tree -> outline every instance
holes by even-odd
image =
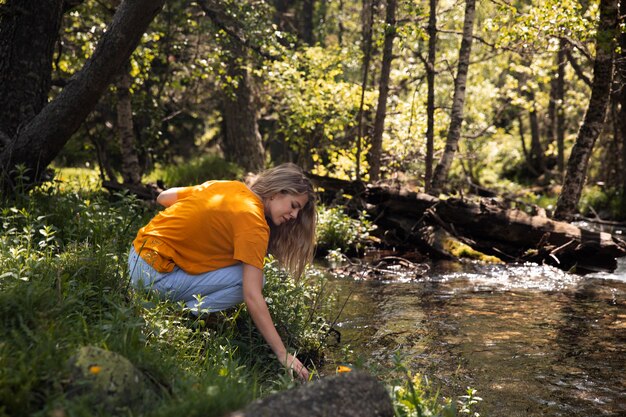
[[[566,174],[562,190],[558,198],[554,216],[558,219],[565,220],[571,219],[578,205],[586,177],[589,159],[596,140],[602,131],[606,115],[613,75],[613,58],[618,17],[618,0],[600,0],[600,16],[596,38],[596,54],[594,64],[593,78],[591,95],[583,122],[578,132],[575,144],[572,150],[568,161]]]
[[[463,110],[465,99],[465,91],[471,51],[473,35],[473,29],[475,13],[475,0],[466,0],[466,4],[463,31],[458,64],[457,73],[454,84],[455,85],[452,106],[451,118],[445,146],[444,152],[440,160],[435,169],[433,177],[431,191],[436,194],[440,192],[446,179],[460,139],[463,120]]]
[[[131,98],[131,78],[128,65],[125,66],[116,83],[117,93],[117,126],[120,139],[120,147],[122,158],[122,172],[123,182],[126,184],[138,185],[141,181],[141,172],[137,153],[135,147],[135,136],[134,131]]]
[[[429,194],[431,187],[432,175],[434,156],[434,123],[435,101],[435,79],[436,69],[435,71],[437,44],[437,17],[436,13],[437,5],[437,0],[429,0],[429,9],[428,38],[428,57],[426,63],[427,93],[427,119],[426,142],[425,171],[424,177],[425,191]]]
[[[622,149],[621,156],[621,174],[622,188],[621,192],[622,202],[622,207],[626,207],[626,31],[622,30],[619,36],[620,53],[619,57],[616,61],[616,74],[618,74],[618,81],[620,108],[619,112],[618,131],[620,135],[621,149]],[[623,29],[626,24],[626,0],[621,0],[619,8],[619,24]]]
[[[51,85],[51,71],[54,48],[61,23],[63,8],[63,0],[9,0],[0,5],[0,95],[3,109],[0,113],[0,132],[3,148],[7,147],[18,131],[23,129],[45,105]]]
[[[396,26],[396,19],[395,15],[396,7],[396,0],[387,0],[382,63],[379,85],[379,94],[371,145],[369,156],[370,170],[370,181],[374,182],[378,180],[380,176],[380,171],[382,148],[382,138],[384,130],[388,96],[391,65],[393,57],[393,41],[395,36]]]
[[[227,77],[233,80],[231,84],[226,86],[226,90],[222,101],[223,133],[223,152],[227,160],[238,163],[247,171],[256,172],[264,167],[264,151],[258,127],[256,111],[251,83],[251,77],[246,66],[245,50],[237,41],[228,40],[230,55],[227,64]]]
[[[361,86],[361,96],[360,105],[357,117],[357,122],[358,128],[356,140],[356,159],[355,180],[361,181],[361,165],[360,167],[362,146],[364,134],[364,115],[365,93],[367,88],[372,52],[372,37],[374,18],[377,0],[362,0],[362,30],[363,38],[362,50],[363,54],[362,69],[363,72]]]
[[[165,0],[126,0],[120,4],[107,31],[100,41],[93,55],[54,100],[21,121],[20,128],[13,131],[2,126],[6,144],[0,154],[0,174],[2,178],[2,188],[11,188],[13,184],[11,173],[18,164],[27,169],[31,180],[37,181],[41,179],[47,167],[91,111],[113,78],[128,60],[149,24],[162,7]],[[42,29],[56,26],[50,20],[56,19],[60,1],[47,3],[47,7],[42,8],[40,2],[34,2],[30,13],[19,14],[18,1],[2,5],[2,15],[16,15],[15,19],[3,18],[0,22],[3,44],[19,44],[26,48],[31,42],[18,36],[26,31],[30,40],[35,39],[40,42],[40,37],[58,36],[51,30]],[[14,72],[25,70],[21,66],[42,58],[25,54],[9,56],[2,51],[4,67]],[[22,86],[11,84],[11,80],[1,77],[0,88],[13,103],[14,108],[20,105],[21,97],[12,91]],[[35,77],[43,79],[50,76],[50,64],[35,66]],[[47,17],[38,26],[34,26],[33,15],[34,10]],[[22,105],[32,105],[33,100],[25,100]],[[46,96],[50,87],[45,90]]]

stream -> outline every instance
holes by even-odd
[[[464,394],[467,387],[475,388],[483,399],[476,410],[484,417],[509,416],[626,416],[626,259],[622,258],[615,273],[599,273],[583,276],[573,275],[551,267],[533,264],[509,265],[448,262],[437,262],[426,275],[416,279],[361,280],[348,277],[330,279],[338,290],[338,304],[346,303],[337,325],[342,335],[342,345],[349,344],[357,357],[361,357],[366,365],[384,374],[393,367],[393,356],[400,355],[408,368],[429,378],[431,385],[439,387],[440,394],[453,399]]]

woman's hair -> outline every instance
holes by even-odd
[[[262,172],[256,176],[247,180],[250,189],[262,199],[264,203],[274,195],[278,193],[297,195],[306,194],[308,198],[307,203],[301,208],[296,219],[277,226],[271,225],[269,245],[269,252],[277,258],[281,264],[298,278],[302,275],[307,264],[312,261],[315,244],[315,232],[317,219],[316,206],[316,195],[310,180],[306,177],[298,166],[292,163],[285,163]]]

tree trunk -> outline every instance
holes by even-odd
[[[616,61],[616,68],[615,72],[619,75],[619,94],[620,106],[618,126],[619,136],[621,144],[621,166],[622,196],[622,213],[624,213],[626,206],[626,32],[622,31],[619,36],[619,45],[621,51],[619,57]],[[623,28],[626,23],[626,0],[621,0],[619,8],[619,27]]]
[[[437,0],[429,0],[429,20],[427,32],[429,36],[428,45],[428,56],[426,66],[427,90],[427,120],[426,143],[425,168],[425,175],[424,180],[425,190],[428,194],[431,189],[431,183],[433,174],[434,148],[434,123],[435,101],[435,76],[437,33],[437,17],[436,12],[437,4]]]
[[[53,53],[62,19],[63,0],[8,0],[0,5],[0,96],[2,100],[2,111],[0,111],[0,132],[5,138],[3,145],[7,145],[10,139],[39,113],[46,103],[51,85],[51,77]]]
[[[594,65],[594,76],[591,95],[587,110],[569,159],[564,184],[558,199],[555,214],[555,218],[566,220],[571,218],[575,212],[580,198],[586,177],[588,162],[595,143],[603,128],[611,88],[613,72],[613,58],[614,44],[613,40],[617,30],[617,0],[600,0],[600,18],[596,42],[596,55]]]
[[[229,77],[236,82],[235,86],[227,85],[222,102],[223,110],[223,121],[224,131],[223,150],[225,158],[240,165],[247,171],[256,172],[262,169],[265,161],[263,144],[258,128],[258,123],[253,93],[251,87],[251,78],[245,63],[245,53],[239,43],[231,41],[228,47],[231,52],[227,72]]]
[[[315,44],[314,31],[314,16],[315,0],[303,0],[302,8],[302,12],[301,33],[302,39],[306,44],[311,46]]]
[[[557,57],[557,63],[558,67],[557,72],[557,77],[555,98],[556,102],[556,130],[557,152],[557,165],[559,173],[563,174],[565,170],[564,155],[565,118],[564,109],[565,68],[566,63],[565,42],[562,38],[559,44],[559,49]]]
[[[541,143],[539,123],[536,109],[534,92],[532,95],[532,106],[529,112],[529,116],[531,136],[530,163],[539,176],[545,172],[545,161],[543,147]]]
[[[462,40],[459,55],[459,59],[452,106],[451,119],[445,146],[444,152],[440,160],[435,169],[432,184],[432,192],[436,194],[440,192],[447,178],[460,138],[463,119],[463,110],[465,99],[465,92],[472,45],[473,33],[473,28],[475,13],[475,0],[466,0],[466,5]]]
[[[356,164],[355,177],[358,182],[361,178],[361,169],[360,164],[362,144],[364,133],[364,120],[363,122],[365,93],[367,86],[369,74],[369,69],[371,57],[373,20],[375,6],[374,5],[374,0],[363,0],[362,15],[362,29],[363,45],[362,49],[363,57],[363,71],[360,102],[359,109],[357,116],[357,120],[356,155]]]
[[[122,162],[122,176],[124,184],[139,184],[141,181],[141,172],[139,164],[139,159],[136,151],[131,98],[131,78],[128,65],[119,77],[116,84],[117,90],[117,115],[118,133],[120,137],[120,146]]]
[[[372,142],[369,156],[370,170],[370,182],[378,181],[380,177],[380,172],[382,149],[382,140],[384,129],[389,88],[390,73],[393,56],[393,43],[396,33],[396,20],[395,13],[397,0],[387,0],[384,41],[382,63],[379,87],[379,94],[377,107],[372,138]]]
[[[165,0],[126,0],[119,6],[106,32],[100,40],[93,55],[54,100],[48,104],[12,138],[11,143],[0,153],[0,168],[2,176],[1,187],[12,188],[10,173],[17,164],[22,164],[28,169],[31,179],[35,181],[40,179],[48,166],[72,135],[77,130],[96,104],[98,100],[109,84],[112,78],[128,60],[149,24],[160,10]],[[20,62],[9,61],[8,67],[20,66]],[[40,37],[31,34],[31,38]]]

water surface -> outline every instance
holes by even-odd
[[[401,353],[405,362],[412,370],[428,376],[433,384],[439,386],[443,395],[451,397],[462,395],[468,386],[475,388],[483,399],[479,411],[484,416],[626,416],[626,262],[621,259],[617,273],[577,276],[546,266],[530,265],[493,265],[437,263],[426,276],[415,280],[385,282],[344,279],[335,281],[341,290],[340,303],[351,294],[338,326],[342,332],[344,343],[348,343],[371,364],[383,370],[390,368],[394,354]]]

